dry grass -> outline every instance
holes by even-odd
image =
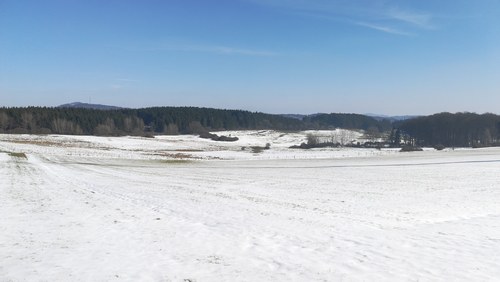
[[[199,158],[189,154],[181,153],[163,152],[157,152],[150,155],[160,156],[175,159],[199,159]]]
[[[43,140],[3,140],[1,141],[8,142],[18,144],[24,144],[41,146],[52,147],[90,147],[91,143],[87,142],[76,141],[68,142],[62,142]]]
[[[197,149],[177,149],[172,151],[181,152],[202,152],[205,150]]]
[[[188,164],[193,162],[192,160],[180,159],[172,159],[168,160],[161,160],[161,163],[170,164]]]
[[[12,157],[19,158],[27,159],[27,155],[25,153],[19,152],[11,152],[7,154]]]

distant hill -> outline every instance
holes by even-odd
[[[280,116],[281,116],[294,119],[301,120],[302,120],[307,117],[311,118],[320,115],[324,114],[322,113],[317,113],[313,114],[306,115],[300,114],[280,114]]]
[[[305,116],[306,118],[306,115],[298,114],[283,114],[279,115],[287,118],[291,118],[293,119],[302,120]]]
[[[94,104],[78,102],[75,102],[71,103],[60,105],[56,108],[74,108],[87,109],[106,110],[115,110],[122,109],[124,108],[114,106],[98,104]]]
[[[373,118],[379,121],[384,120],[388,120],[392,122],[398,121],[402,121],[415,118],[420,116],[414,115],[408,115],[396,116],[392,116],[376,114],[368,113],[369,114],[365,114],[365,115]]]
[[[306,128],[325,129],[339,128],[350,129],[360,129],[367,130],[371,128],[377,128],[381,132],[390,130],[392,127],[391,121],[387,119],[376,120],[376,118],[365,115],[356,114],[348,113],[332,113],[328,114],[316,114],[307,116],[302,120]]]

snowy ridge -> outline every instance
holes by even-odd
[[[107,110],[113,110],[122,109],[124,108],[114,106],[98,104],[85,103],[79,102],[72,102],[74,103],[70,103],[59,105],[58,108],[77,108],[88,109]]]

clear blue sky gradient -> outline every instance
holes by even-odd
[[[345,112],[390,114],[427,114],[445,111],[500,112],[500,0],[282,0],[163,0],[105,0],[0,0],[0,106],[54,106],[64,103],[78,101],[133,107],[158,106],[200,106],[280,113]]]

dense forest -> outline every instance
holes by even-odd
[[[276,115],[237,110],[225,110],[205,108],[185,107],[163,107],[136,109],[96,110],[98,109],[68,108],[26,107],[28,108],[0,108],[0,132],[9,133],[57,134],[116,135],[170,134],[183,134],[198,133],[208,131],[247,129],[263,129],[300,130],[305,128],[303,122],[299,120]]]
[[[391,137],[393,143],[397,143],[402,142],[410,145],[423,146],[437,146],[437,145],[449,147],[477,147],[499,145],[500,139],[500,116],[494,114],[458,113],[454,114],[450,113],[440,113],[434,115],[415,118],[401,122],[392,132]]]
[[[62,134],[116,136],[123,135],[186,134],[197,134],[211,131],[253,129],[270,129],[292,131],[310,129],[328,129],[339,128],[364,130],[371,134],[390,132],[388,142],[395,146],[403,144],[418,146],[474,147],[500,145],[500,116],[493,114],[457,113],[442,113],[429,116],[424,116],[392,123],[388,120],[378,120],[372,117],[356,114],[316,114],[299,119],[284,116],[245,111],[190,107],[159,107],[136,109],[121,109],[105,110],[81,108],[68,108],[26,107],[24,108],[0,108],[0,133]]]
[[[308,128],[315,129],[343,128],[346,129],[359,129],[375,131],[381,132],[385,132],[391,130],[392,126],[391,122],[386,119],[380,120],[364,115],[356,114],[351,114],[333,113],[329,114],[320,114],[303,117],[303,121]]]
[[[293,131],[291,130],[344,128],[355,129],[371,129],[382,132],[391,129],[390,121],[379,121],[367,116],[352,114],[320,114],[306,117],[302,120],[281,115],[276,115],[238,110],[227,110],[207,108],[187,107],[157,107],[137,109],[118,109],[106,110],[82,108],[59,107],[55,108],[37,107],[28,107],[24,108],[0,108],[0,132],[7,133],[62,134],[113,135],[141,135],[145,133],[152,134],[187,134],[211,131],[246,129],[271,129]]]

